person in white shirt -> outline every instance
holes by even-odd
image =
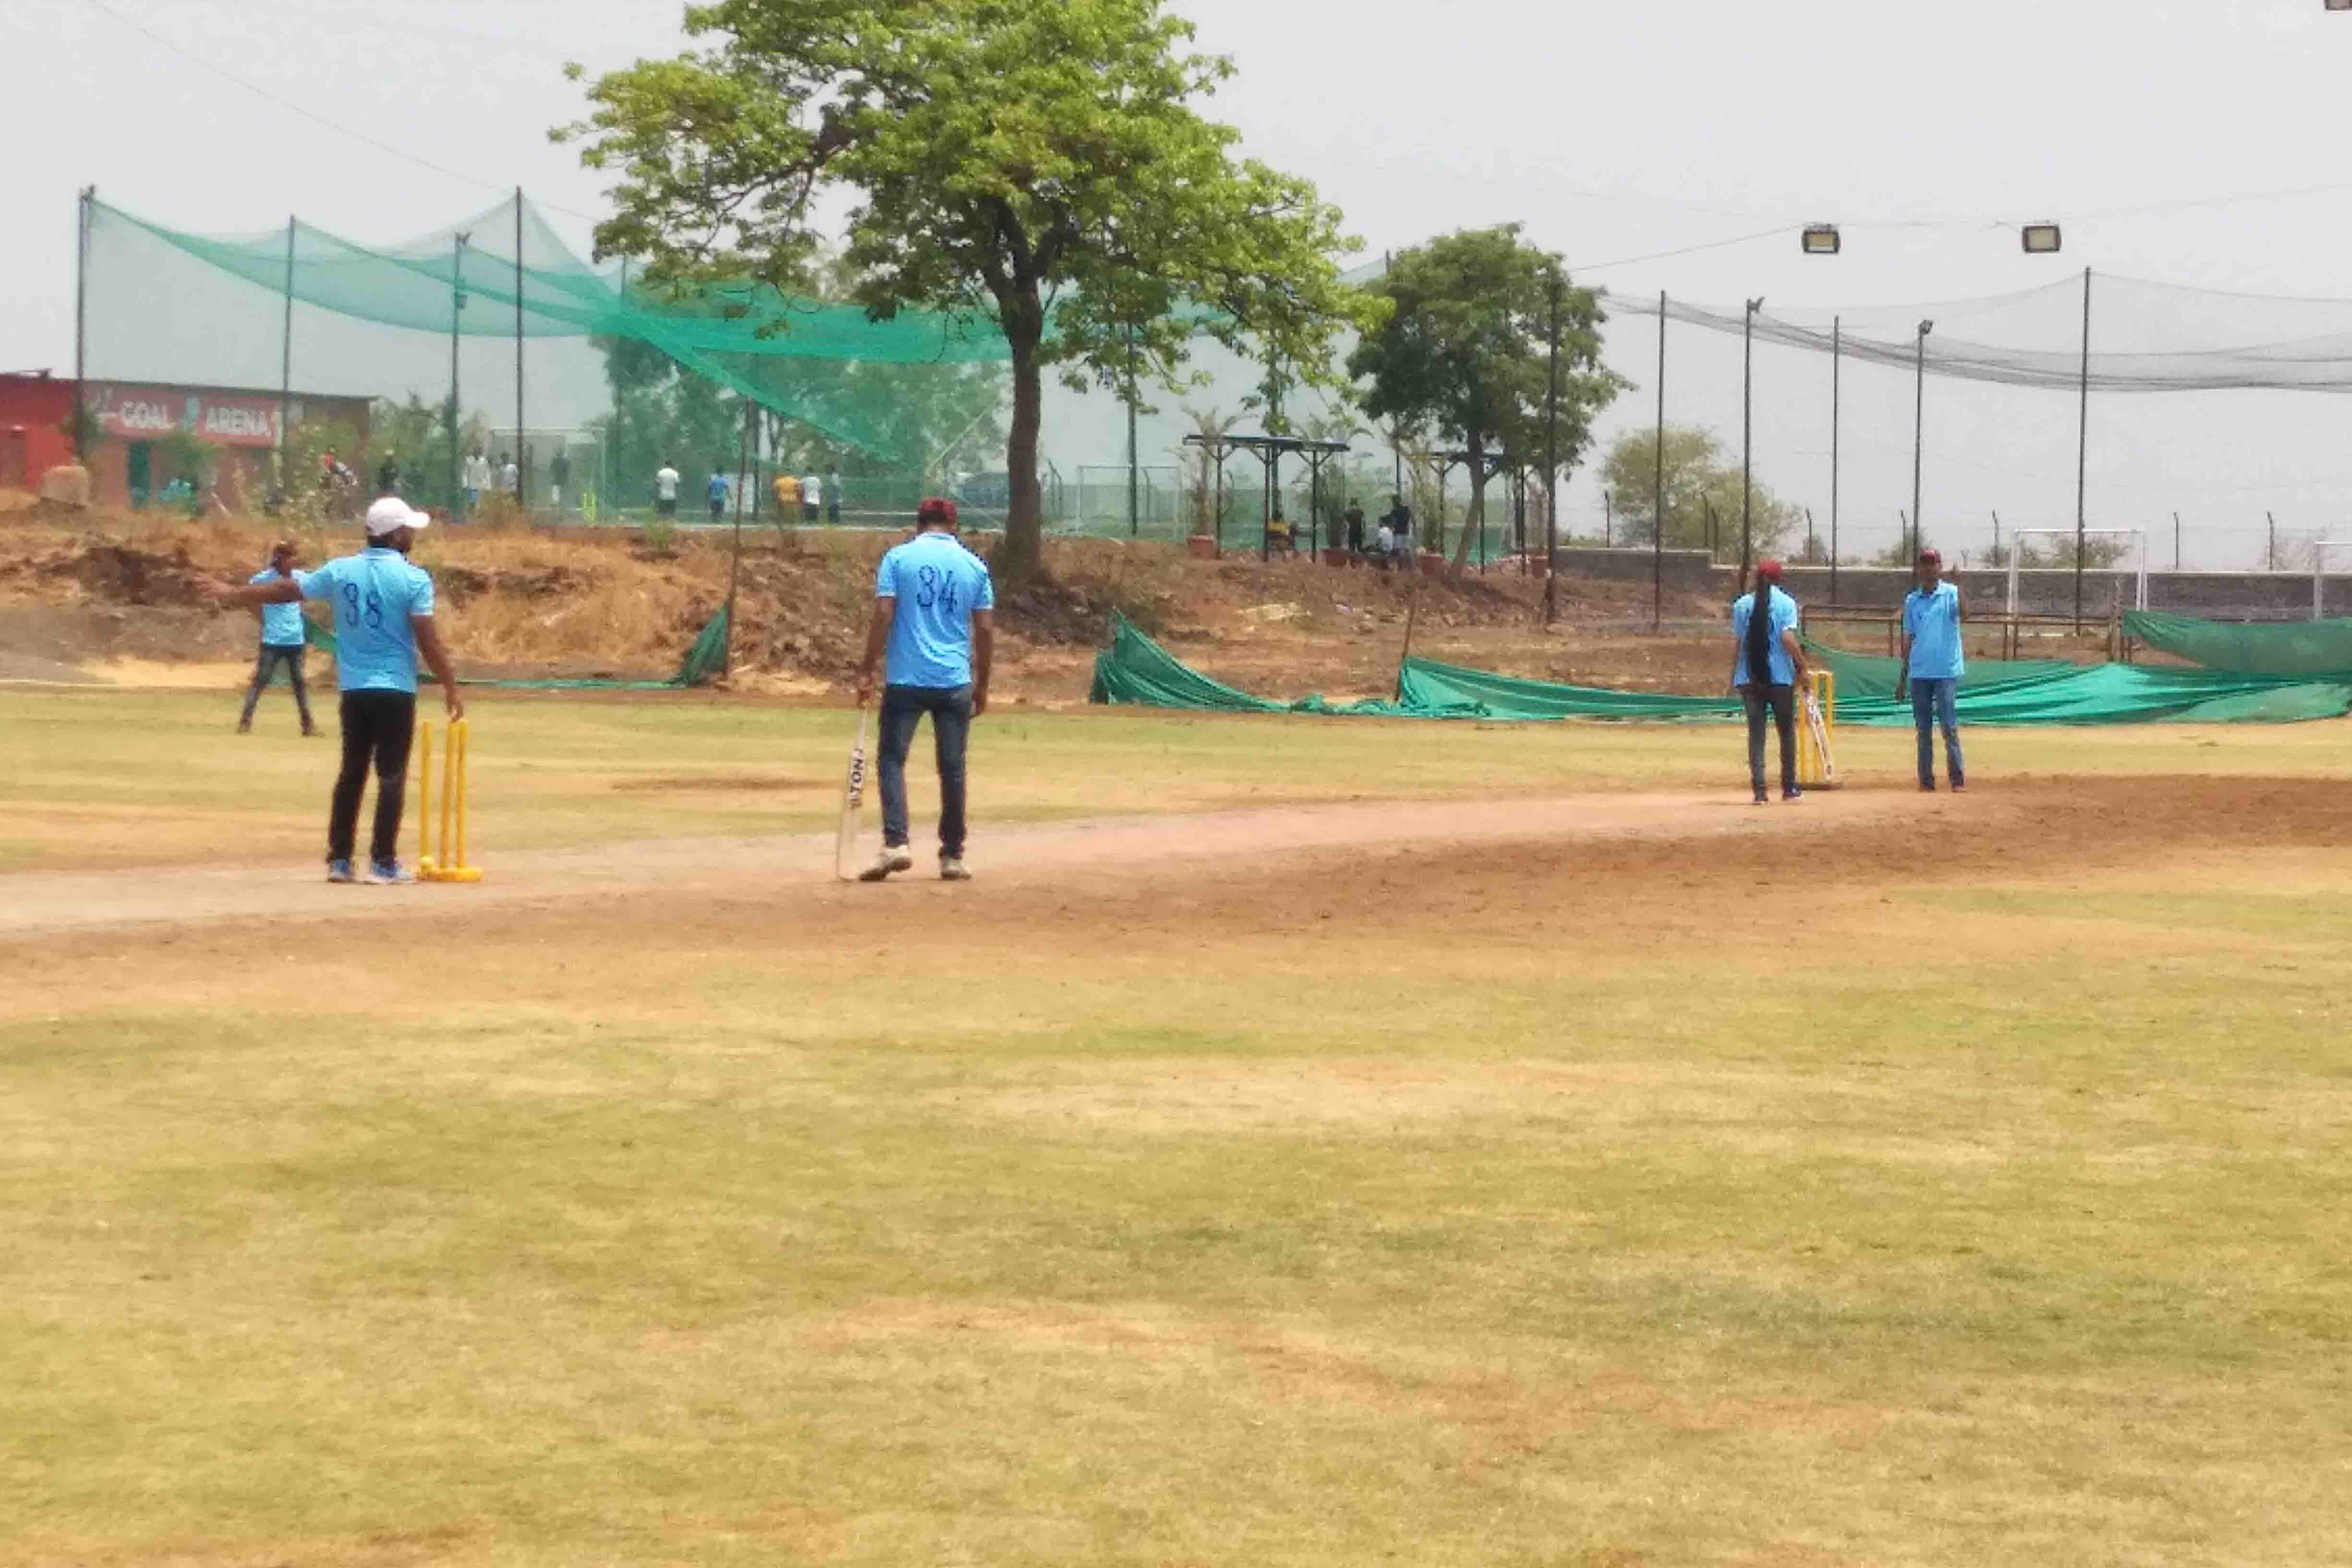
[[[478,445],[463,461],[462,481],[466,493],[466,513],[470,517],[478,508],[482,492],[488,488],[491,481],[490,465]]]
[[[813,473],[803,477],[802,483],[803,512],[804,524],[814,525],[820,519],[823,490],[823,484],[819,476]]]
[[[676,517],[681,476],[669,460],[666,459],[655,477],[656,514],[665,519],[671,519]]]
[[[498,476],[499,489],[511,497],[520,495],[520,470],[511,454],[502,453]]]

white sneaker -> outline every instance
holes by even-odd
[[[885,846],[879,851],[874,864],[860,874],[859,880],[866,882],[880,882],[891,874],[910,869],[913,864],[911,853],[906,846]]]
[[[940,861],[940,879],[946,881],[964,881],[971,879],[971,873],[964,865],[961,858],[942,855]]]

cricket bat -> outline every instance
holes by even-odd
[[[856,879],[855,860],[860,815],[867,772],[866,747],[870,710],[861,705],[856,738],[850,754],[836,840],[836,878],[847,882]]]
[[[1804,718],[1822,760],[1822,784],[1829,786],[1835,786],[1838,781],[1826,726],[1817,694],[1809,681],[1802,697]]]

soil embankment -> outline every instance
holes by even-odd
[[[1059,539],[1048,544],[1052,583],[1007,592],[999,605],[1001,686],[1034,701],[1083,700],[1089,666],[1116,610],[1129,615],[1202,670],[1235,685],[1274,696],[1384,694],[1391,685],[1415,583],[1402,574],[1244,557],[1195,562],[1166,545]],[[279,528],[264,520],[192,521],[135,512],[19,508],[0,520],[0,679],[218,685],[247,664],[253,637],[249,617],[206,613],[197,595],[200,579],[241,580],[258,568]],[[449,529],[428,535],[418,554],[436,577],[446,630],[469,675],[665,679],[727,595],[730,559],[726,537],[690,533],[660,549],[630,535]],[[1421,580],[1416,653],[1553,679],[1661,690],[1708,690],[1722,679],[1714,637],[1639,636],[1649,605],[1642,586],[1562,579],[1558,622],[1542,626],[1540,579],[1500,568],[1459,581]],[[858,658],[875,561],[890,535],[766,530],[747,538],[738,586],[735,689],[765,694],[823,697],[845,691]],[[308,562],[350,548],[351,530],[296,530],[292,535]],[[1706,605],[1673,602],[1669,617],[1713,619]]]

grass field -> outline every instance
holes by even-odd
[[[1807,806],[1717,815],[1763,828],[1526,842],[1475,854],[1423,844],[1053,871],[992,867],[989,823],[1370,798],[1416,816],[1504,794],[1739,788],[1730,733],[1013,712],[982,723],[971,888],[740,885],[467,908],[466,889],[418,889],[377,919],[194,922],[0,942],[0,1479],[11,1562],[83,1564],[1092,1563],[2282,1563],[2352,1561],[2352,845],[2342,726],[1971,734],[1973,789],[1811,833],[1784,831]],[[216,699],[0,694],[0,868],[20,875],[156,865],[314,866],[331,743],[231,735]],[[839,711],[688,701],[485,701],[475,714],[479,854],[828,826],[847,728]],[[1904,790],[1907,737],[1853,734],[1843,757],[1865,796]]]

